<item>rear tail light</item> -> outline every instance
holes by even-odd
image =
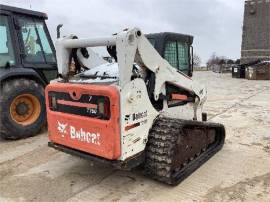
[[[49,108],[52,110],[56,110],[57,108],[57,100],[55,96],[49,96]]]
[[[99,102],[98,106],[98,110],[100,114],[104,114],[105,109],[104,108],[105,103],[103,102]]]
[[[109,103],[108,99],[101,99],[103,100],[99,100],[98,103],[98,111],[101,116],[105,119],[109,119],[110,117],[110,101]]]

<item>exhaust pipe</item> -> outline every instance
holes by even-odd
[[[61,34],[60,35],[60,30],[63,26],[63,24],[59,24],[57,27],[57,39],[60,38]]]

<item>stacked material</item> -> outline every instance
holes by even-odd
[[[246,70],[246,79],[251,80],[270,80],[270,61],[266,61],[259,63],[248,67]]]

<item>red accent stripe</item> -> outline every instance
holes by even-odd
[[[174,100],[183,100],[184,101],[188,100],[188,97],[186,95],[178,94],[173,94],[171,96],[173,101]]]
[[[140,124],[140,122],[137,123],[133,124],[132,124],[125,127],[125,131],[127,131],[131,129],[139,126]]]
[[[86,108],[92,108],[97,109],[98,107],[96,104],[86,103],[75,102],[63,100],[57,100],[57,102],[58,104],[72,106]]]

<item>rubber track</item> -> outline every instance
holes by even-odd
[[[161,117],[158,117],[155,122],[149,134],[149,140],[147,144],[146,151],[145,173],[152,178],[159,181],[172,185],[176,185],[178,184],[187,177],[218,151],[221,149],[224,143],[225,135],[225,129],[223,125],[214,123],[191,121]],[[188,126],[211,128],[215,128],[217,132],[216,135],[216,141],[213,143],[204,151],[198,156],[191,157],[195,159],[190,161],[185,165],[179,166],[179,170],[172,170],[172,166],[176,148],[176,142],[179,141],[179,136],[184,137],[183,127]]]

